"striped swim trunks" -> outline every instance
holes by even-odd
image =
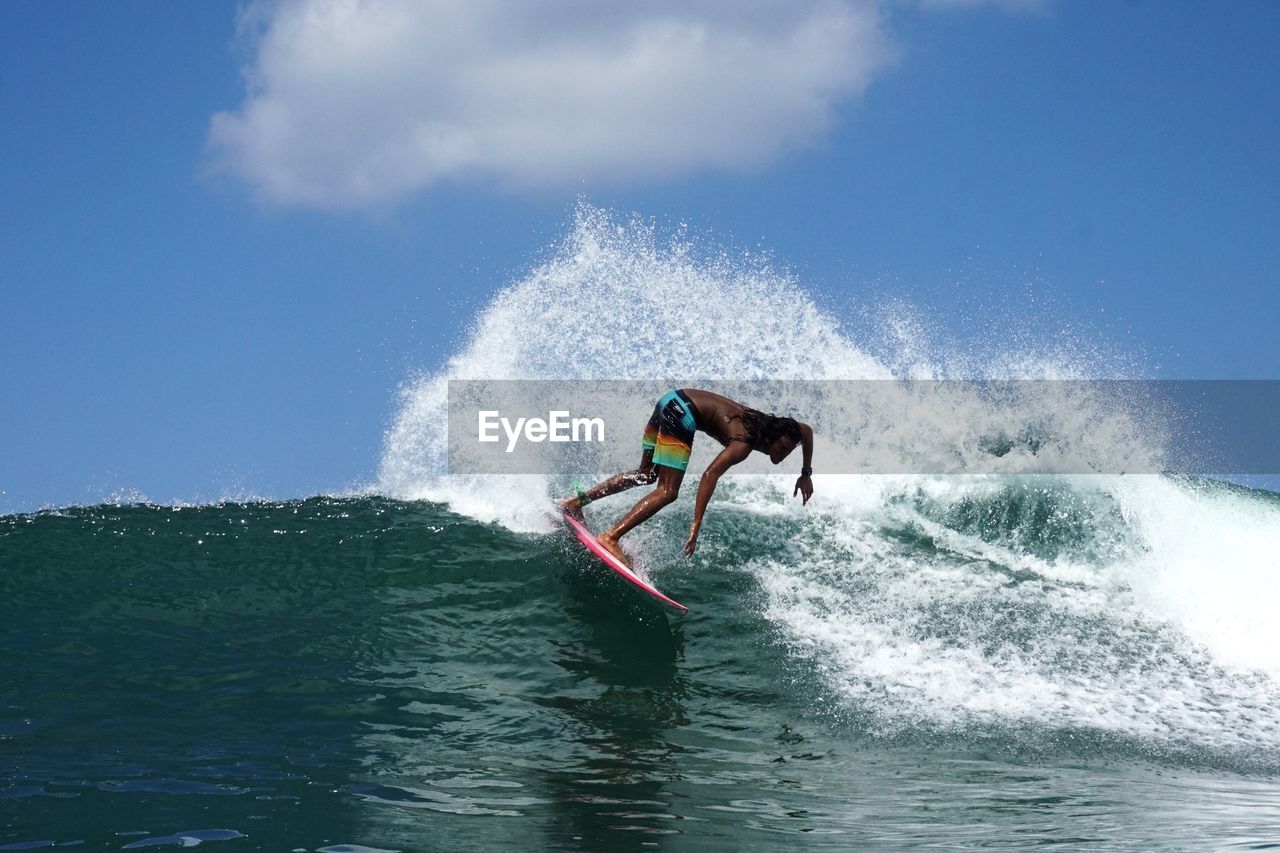
[[[665,394],[657,403],[644,431],[643,450],[653,450],[653,463],[683,471],[687,468],[697,425],[697,409],[683,391],[673,390]]]

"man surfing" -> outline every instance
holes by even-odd
[[[799,445],[803,446],[802,469],[792,495],[800,494],[805,505],[813,493],[812,476],[813,432],[809,425],[793,419],[757,411],[721,395],[695,388],[669,391],[657,403],[644,431],[642,459],[635,470],[617,474],[576,496],[559,501],[562,510],[582,521],[582,507],[594,500],[644,484],[657,484],[654,490],[635,504],[612,528],[596,537],[601,546],[625,563],[619,541],[622,536],[677,499],[692,448],[695,432],[701,430],[724,446],[705,470],[698,487],[693,521],[683,551],[686,556],[695,552],[704,512],[721,475],[756,451],[766,454],[775,465],[781,462]]]

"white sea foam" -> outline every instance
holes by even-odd
[[[1158,461],[1162,447],[1158,420],[1137,418],[1099,398],[1020,400],[1016,410],[961,395],[945,410],[917,407],[906,390],[899,400],[879,396],[864,411],[804,411],[819,431],[818,460],[843,452],[899,461],[939,445],[977,453],[983,437],[1034,423],[1042,442],[1035,452],[1009,452],[999,475],[982,477],[818,477],[816,499],[803,510],[790,501],[791,476],[742,477],[722,488],[716,510],[762,528],[789,526],[787,557],[753,558],[725,569],[751,571],[764,591],[763,610],[791,655],[810,661],[834,697],[890,730],[921,722],[944,727],[983,723],[1079,727],[1175,744],[1280,749],[1280,630],[1274,617],[1280,595],[1280,506],[1265,497],[1154,476],[1040,477],[1047,465],[1091,461],[1105,448],[1126,447],[1137,471]],[[449,477],[445,472],[446,381],[452,378],[767,379],[973,378],[971,357],[930,353],[907,316],[892,309],[882,319],[895,349],[867,352],[789,276],[759,258],[706,253],[681,233],[664,242],[653,227],[583,205],[571,232],[550,259],[502,291],[477,318],[469,343],[438,372],[408,385],[380,467],[380,490],[396,497],[442,501],[457,512],[522,531],[549,530],[550,497],[568,482],[538,477]],[[1067,350],[989,360],[986,378],[1067,378],[1115,374]],[[653,546],[652,530],[628,537],[643,567],[664,571],[644,554]],[[715,450],[698,441],[690,469],[699,471]],[[671,512],[688,513],[689,489]]]
[[[1201,524],[1159,532],[1168,538],[1152,542],[1142,527],[1127,528],[1126,556],[1114,562],[1083,560],[1066,553],[1050,561],[935,522],[910,501],[889,501],[876,508],[863,507],[855,522],[838,505],[822,507],[806,522],[787,559],[759,559],[747,565],[766,591],[766,611],[796,656],[807,659],[837,694],[891,732],[922,722],[942,726],[1009,723],[1092,729],[1175,745],[1280,749],[1279,689],[1264,669],[1274,673],[1274,630],[1264,611],[1276,603],[1274,572],[1256,562],[1264,538],[1274,535],[1274,507],[1265,526],[1249,528],[1253,507],[1240,516],[1221,506],[1199,507],[1221,524],[1206,545]],[[1119,521],[1110,516],[1094,519],[1104,536],[1110,524],[1134,525],[1134,500],[1154,501],[1160,506],[1138,523],[1170,521],[1170,515],[1208,501],[1194,489],[1156,478],[1117,478],[1092,483],[1097,498],[1113,498],[1128,505]],[[930,547],[906,546],[885,532],[907,531],[926,537]],[[905,499],[929,484],[903,482],[885,490]],[[1220,541],[1242,522],[1248,531],[1238,548]],[[1210,592],[1215,565],[1230,579],[1226,589]],[[962,487],[952,500],[971,500]]]

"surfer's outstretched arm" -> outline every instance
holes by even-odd
[[[793,492],[793,497],[797,494],[802,495],[802,505],[806,505],[813,492],[813,488],[811,479],[813,450],[813,430],[808,424],[800,424],[803,447],[803,457],[801,475],[797,480]]]
[[[751,446],[744,441],[732,441],[715,458],[702,475],[697,492],[694,515],[689,535],[683,550],[685,555],[692,555],[696,549],[698,536],[706,507],[722,474],[731,467],[745,460],[752,451]]]

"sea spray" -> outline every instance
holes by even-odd
[[[676,547],[690,512],[690,494],[626,540],[639,566],[669,580],[698,572],[745,573],[760,591],[747,605],[760,608],[799,667],[809,667],[835,702],[883,735],[919,727],[965,730],[1093,731],[1175,749],[1280,750],[1280,657],[1270,614],[1280,603],[1275,555],[1280,553],[1280,508],[1264,495],[1157,476],[1047,476],[1036,473],[1047,458],[1089,461],[1094,441],[1129,448],[1143,465],[1157,464],[1164,439],[1160,421],[1101,398],[1037,410],[1033,398],[1010,410],[972,396],[957,400],[948,421],[920,422],[908,399],[866,410],[795,412],[819,430],[817,495],[805,509],[790,499],[793,474],[727,478],[708,514],[700,553],[691,563],[679,560]],[[583,205],[568,236],[547,261],[499,293],[477,318],[468,344],[437,373],[408,384],[381,463],[379,488],[389,496],[437,501],[464,515],[528,533],[551,530],[550,500],[574,477],[446,476],[446,384],[449,379],[636,379],[701,380],[955,378],[951,364],[972,370],[973,358],[929,352],[896,312],[884,318],[900,351],[867,351],[835,316],[820,309],[795,278],[756,258],[702,251],[683,234],[663,242],[653,226]],[[903,461],[930,440],[965,447],[1037,429],[1037,454],[1008,454],[1006,473],[982,477],[822,477],[824,452],[888,453]],[[1039,361],[1024,351],[989,360],[990,377],[1058,379],[1114,374],[1111,364],[1088,365],[1048,347]],[[591,509],[598,519],[615,518],[629,501],[620,496]],[[691,471],[701,471],[716,447],[697,441]]]

